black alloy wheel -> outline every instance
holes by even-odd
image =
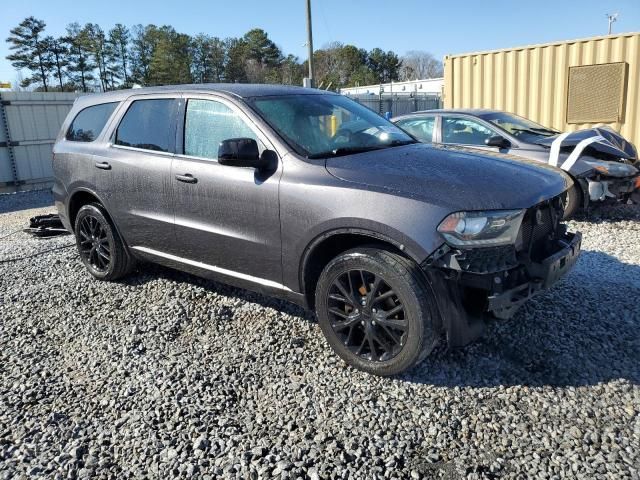
[[[437,315],[435,296],[424,274],[416,263],[400,254],[372,246],[359,248],[342,253],[328,263],[322,272],[316,286],[315,305],[319,324],[330,346],[349,365],[372,374],[387,376],[401,373],[424,359],[438,342],[439,334],[434,326]]]
[[[370,361],[385,361],[397,356],[406,341],[408,321],[405,317],[405,308],[397,292],[392,289],[382,277],[363,269],[344,272],[334,280],[328,295],[328,310],[333,330],[347,348],[356,355],[361,356]]]
[[[111,252],[112,248],[106,231],[99,219],[92,215],[85,215],[80,222],[79,235],[79,252],[85,262],[89,264],[99,272],[106,272],[111,262]]]
[[[105,210],[100,204],[92,203],[81,207],[76,216],[74,230],[78,252],[83,263],[89,272],[97,279],[111,281],[122,277],[131,271],[134,265],[134,261]]]

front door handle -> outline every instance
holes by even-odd
[[[178,175],[175,175],[176,180],[186,183],[190,183],[192,184],[197,182],[197,178],[193,177],[194,176],[190,174]]]
[[[94,167],[105,170],[109,170],[111,169],[111,165],[107,162],[96,162]]]

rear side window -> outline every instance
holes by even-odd
[[[66,139],[70,141],[85,142],[91,142],[95,140],[101,132],[109,118],[118,104],[118,102],[98,104],[86,108],[80,111],[73,120],[66,134]]]
[[[208,100],[190,99],[187,104],[185,120],[184,151],[185,155],[214,159],[218,159],[218,147],[223,140],[234,138],[252,138],[257,141],[257,137],[241,117],[228,107],[218,101]]]
[[[171,144],[171,128],[173,117],[174,99],[151,99],[149,100],[137,100],[132,103],[120,123],[116,132],[115,144],[119,145],[163,152],[168,152]]]
[[[432,143],[435,121],[435,117],[412,118],[398,121],[397,124],[399,126],[422,142],[425,143]]]

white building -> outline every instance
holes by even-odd
[[[433,78],[431,79],[418,80],[399,82],[395,82],[380,84],[344,88],[340,89],[340,93],[346,95],[378,95],[381,89],[383,94],[409,94],[413,93],[436,94],[441,95],[444,83],[444,78]]]

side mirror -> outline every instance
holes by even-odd
[[[261,169],[267,166],[267,161],[260,156],[258,145],[254,139],[248,138],[233,138],[223,140],[220,144],[218,150],[218,162],[222,165],[253,168],[257,169]]]
[[[490,147],[507,148],[511,146],[511,143],[505,138],[499,135],[494,135],[485,140],[485,144]]]

